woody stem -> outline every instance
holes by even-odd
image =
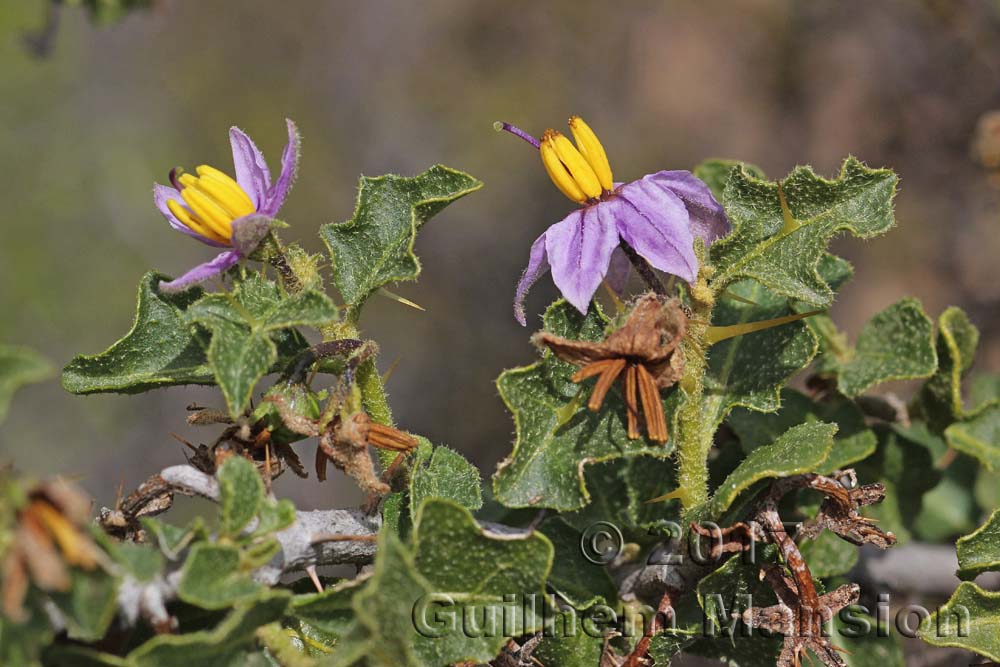
[[[660,296],[668,296],[667,289],[651,267],[647,260],[642,257],[626,242],[622,241],[620,246],[640,276],[650,289],[656,294]]]

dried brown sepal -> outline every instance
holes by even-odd
[[[824,499],[815,518],[799,527],[799,536],[814,539],[825,527],[847,541],[858,546],[872,544],[881,549],[887,549],[896,543],[895,535],[878,527],[875,520],[859,515],[860,508],[880,502],[885,498],[885,487],[878,483],[858,485],[854,470],[836,472],[834,476],[806,475],[801,476],[805,487],[814,489],[824,494]]]
[[[679,347],[687,328],[688,317],[678,298],[665,299],[651,293],[639,298],[623,325],[599,342],[577,341],[562,338],[543,331],[535,334],[531,340],[536,346],[549,348],[560,359],[581,367],[571,378],[575,383],[598,375],[587,406],[593,412],[600,409],[612,384],[624,373],[624,395],[628,412],[629,438],[639,438],[637,422],[640,402],[648,436],[653,441],[666,442],[669,436],[659,391],[675,384],[683,376],[684,362]]]
[[[739,522],[728,527],[720,527],[716,525],[705,526],[697,523],[690,523],[690,529],[692,534],[708,540],[709,548],[708,559],[714,563],[729,555],[749,551],[755,541],[764,542],[766,538],[760,526],[754,522]]]

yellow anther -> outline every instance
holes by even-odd
[[[602,188],[599,179],[591,166],[567,137],[554,131],[552,143],[559,158],[580,188],[588,198],[598,198],[602,193]]]
[[[181,192],[181,196],[194,214],[217,234],[227,239],[231,238],[232,233],[231,222],[233,218],[218,204],[196,187],[185,187]]]
[[[541,158],[548,175],[559,190],[570,199],[578,203],[585,203],[588,197],[573,178],[560,159],[553,144],[553,138],[555,134],[552,130],[547,130],[542,137],[539,148]]]
[[[243,204],[237,207],[242,211],[239,215],[245,215],[254,211],[254,205],[251,199],[238,183],[227,174],[219,170],[207,165],[201,165],[196,168],[197,173],[204,179],[209,179],[224,187],[231,195]]]
[[[204,176],[199,179],[196,187],[210,197],[230,214],[234,219],[252,213],[254,209],[253,205],[243,197],[237,195],[223,182],[217,180],[211,176]]]
[[[193,231],[214,241],[221,243],[228,243],[228,238],[221,237],[194,215],[175,200],[168,200],[167,205],[172,214],[183,224]]]
[[[578,116],[572,116],[569,120],[569,125],[578,149],[595,173],[601,185],[605,191],[613,191],[613,176],[605,150],[596,135],[586,122]]]

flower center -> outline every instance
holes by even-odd
[[[543,134],[539,146],[540,155],[545,168],[552,181],[561,192],[575,202],[582,204],[599,199],[613,190],[613,176],[604,148],[591,128],[578,116],[572,116],[568,121],[576,145],[559,132],[549,129]]]
[[[186,206],[174,200],[167,201],[168,209],[184,224],[194,231],[217,242],[229,244],[232,237],[232,222],[236,219],[254,212],[256,209],[251,199],[238,183],[222,171],[206,165],[196,167],[197,176],[177,170],[171,174],[171,181],[178,190]]]

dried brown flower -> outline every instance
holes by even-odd
[[[624,396],[627,407],[628,435],[633,439],[640,437],[638,426],[640,401],[648,436],[652,441],[667,442],[668,430],[659,391],[677,383],[683,374],[684,361],[678,347],[685,334],[688,320],[680,300],[674,298],[665,300],[652,293],[640,297],[623,325],[599,342],[569,340],[544,332],[536,333],[532,340],[536,345],[548,347],[558,358],[581,367],[571,378],[575,382],[598,376],[587,405],[592,412],[600,409],[612,385],[624,373]]]

